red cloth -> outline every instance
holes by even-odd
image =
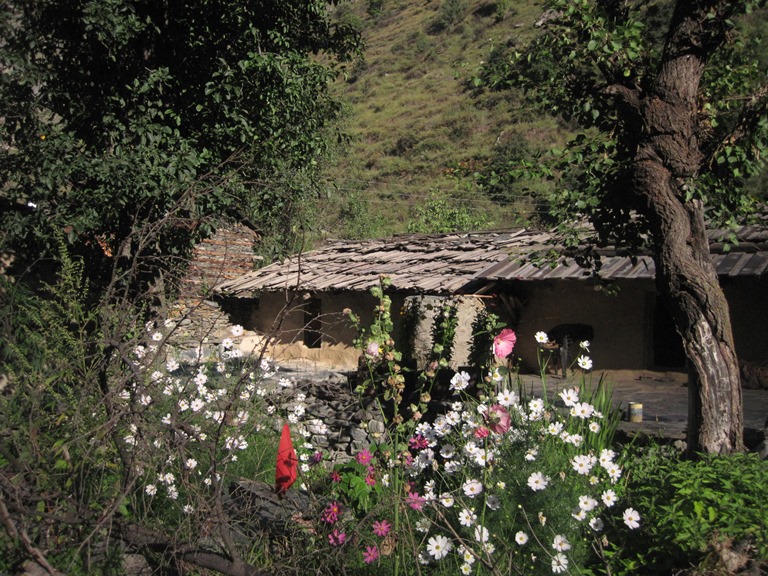
[[[275,481],[275,489],[277,494],[282,495],[286,493],[288,489],[295,481],[297,477],[297,468],[298,460],[291,439],[289,425],[286,423],[283,428],[277,454]]]

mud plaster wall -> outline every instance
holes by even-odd
[[[768,315],[768,277],[737,277],[735,278],[721,278],[721,283],[729,303],[736,350],[740,360],[745,360],[762,365],[768,365]]]
[[[320,300],[319,317],[321,336],[321,346],[313,348],[306,345],[307,314],[312,296],[301,295],[292,301],[283,293],[264,293],[242,317],[245,328],[263,334],[270,334],[276,325],[276,319],[282,315],[279,329],[273,334],[275,346],[272,355],[277,359],[304,359],[352,368],[357,364],[358,351],[351,348],[358,333],[343,310],[349,309],[356,313],[363,327],[371,324],[378,301],[369,294],[362,292],[346,292],[342,293],[322,293],[314,296]],[[404,305],[414,303],[419,306],[420,318],[415,328],[414,341],[414,355],[418,366],[424,368],[432,347],[432,328],[437,314],[447,301],[458,305],[458,320],[453,355],[449,366],[456,368],[467,364],[475,318],[484,305],[479,299],[471,297],[449,298],[438,296],[407,296],[400,294],[390,294],[392,316],[394,327],[393,334],[397,338],[400,333]]]
[[[558,281],[517,282],[511,291],[523,303],[517,328],[518,338],[514,355],[522,359],[524,368],[531,370],[537,367],[537,348],[534,336],[536,332],[549,330],[558,325],[577,323],[591,325],[594,331],[594,336],[589,354],[593,361],[595,369],[644,369],[652,364],[652,306],[655,290],[653,280],[616,281],[619,293],[614,297],[594,288],[594,284],[581,280],[556,280]]]

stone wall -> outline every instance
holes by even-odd
[[[258,240],[258,234],[239,224],[234,224],[226,228],[219,229],[214,236],[199,243],[194,249],[187,273],[181,284],[179,297],[170,314],[171,318],[179,320],[171,341],[184,345],[195,345],[207,339],[214,341],[226,332],[231,323],[228,315],[222,308],[219,302],[212,297],[212,288],[222,281],[240,276],[253,270],[257,261],[257,257],[254,252],[254,245]]]
[[[348,462],[360,451],[386,439],[386,430],[382,415],[371,400],[361,399],[350,384],[348,376],[343,373],[295,373],[279,371],[280,378],[288,378],[292,383],[291,387],[276,388],[268,397],[281,413],[295,413],[298,403],[303,406],[304,413],[297,425],[293,426],[294,436],[300,437],[302,429],[306,429],[309,435],[305,437],[313,446],[326,454],[326,461],[334,464]],[[276,430],[282,427],[282,421],[278,418],[275,422]]]

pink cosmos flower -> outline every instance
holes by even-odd
[[[366,465],[370,463],[372,459],[372,455],[368,449],[364,449],[357,454],[355,458],[357,462],[361,464]]]
[[[363,553],[363,559],[366,564],[374,563],[379,557],[379,551],[377,546],[373,545],[374,546],[367,546],[365,551]]]
[[[429,446],[429,442],[422,434],[418,434],[413,437],[409,439],[408,443],[410,448],[416,450],[423,450]]]
[[[497,434],[502,434],[508,431],[511,426],[511,417],[508,411],[504,407],[499,404],[494,404],[488,408],[485,415],[486,421],[489,429]]]
[[[335,546],[341,546],[345,542],[346,538],[346,534],[342,532],[341,533],[338,529],[334,529],[328,536],[329,541],[330,545]]]
[[[482,426],[475,429],[474,433],[473,433],[476,438],[480,439],[484,438],[488,436],[490,432],[488,428]]]
[[[410,508],[418,511],[422,510],[425,503],[425,499],[417,493],[412,492],[408,492],[406,498],[406,502]]]
[[[377,536],[382,537],[386,537],[391,529],[391,524],[384,520],[379,521],[372,522],[372,527],[373,533]]]
[[[517,339],[514,330],[505,327],[494,339],[493,348],[494,355],[500,358],[505,358],[511,354]]]
[[[335,470],[331,472],[330,477],[332,481],[332,482],[337,483],[341,482],[342,479],[340,474],[339,473],[339,472]]]
[[[336,501],[332,501],[325,509],[321,515],[321,519],[325,522],[332,524],[336,522],[339,518],[342,510],[340,504]]]

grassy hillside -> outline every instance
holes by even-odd
[[[493,203],[473,185],[472,172],[509,158],[522,158],[532,149],[543,149],[564,143],[570,128],[561,121],[526,110],[514,92],[473,95],[470,81],[494,49],[526,44],[539,30],[535,25],[544,8],[537,0],[353,0],[339,4],[336,16],[361,30],[366,44],[363,58],[350,68],[346,79],[334,87],[346,110],[345,131],[350,140],[339,147],[331,165],[325,170],[325,181],[331,191],[314,218],[317,236],[377,237],[405,231],[447,231],[451,229],[500,228],[536,219],[539,213],[527,186],[547,187],[548,183],[505,183]],[[767,33],[764,11],[743,20],[757,38]],[[768,198],[768,169],[761,175],[746,184]]]
[[[337,191],[332,209],[324,210],[326,234],[359,236],[382,235],[403,231],[431,199],[447,210],[468,210],[474,218],[470,225],[502,228],[529,216],[532,207],[521,201],[493,205],[479,197],[471,187],[471,177],[456,178],[520,143],[522,134],[544,147],[558,140],[559,128],[549,119],[534,118],[522,111],[514,96],[495,94],[474,97],[468,87],[471,78],[495,45],[523,43],[535,32],[534,21],[541,15],[541,6],[533,1],[452,0],[363,0],[340,5],[338,17],[357,24],[367,42],[364,57],[335,88],[347,108],[345,131],[350,137],[347,147],[338,149],[337,163],[327,170],[326,179]]]

